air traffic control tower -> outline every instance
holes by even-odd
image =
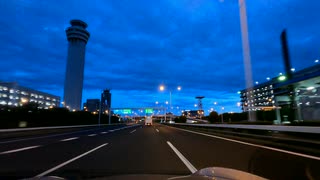
[[[83,85],[84,69],[85,59],[85,50],[87,42],[90,36],[89,32],[86,30],[87,24],[80,20],[70,20],[71,27],[66,29],[66,33],[69,44],[68,48],[67,63],[65,79],[64,90],[64,106],[73,111],[81,109],[82,93]]]

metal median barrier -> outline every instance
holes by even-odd
[[[320,127],[298,126],[272,125],[239,125],[231,124],[233,125],[223,124],[199,124],[177,123],[172,124],[166,124],[166,125],[174,127],[186,129],[198,132],[201,132],[214,135],[240,140],[248,142],[266,145],[284,149],[296,151],[314,155],[320,156]]]
[[[110,124],[112,125],[107,124],[103,124],[97,125],[99,124],[89,125],[84,125],[64,126],[57,126],[41,127],[25,128],[5,129],[0,129],[0,142],[8,139],[21,138],[21,137],[25,138],[42,135],[48,135],[58,133],[67,133],[73,131],[82,131],[91,130],[94,128],[106,127],[111,126],[118,126],[125,125],[124,123],[120,123],[118,124]]]

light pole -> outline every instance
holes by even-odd
[[[224,123],[223,117],[223,113],[224,107],[221,108],[222,112],[221,117],[221,122]]]
[[[253,85],[252,71],[251,62],[250,50],[249,41],[248,28],[247,19],[246,4],[245,0],[239,0],[239,9],[240,17],[241,33],[242,41],[243,57],[245,69],[246,87],[248,90],[252,89]],[[248,116],[249,114],[249,121],[256,121],[256,115],[254,111],[249,111]],[[249,95],[248,98],[249,102],[252,99]]]
[[[169,98],[170,102],[170,106],[169,104],[170,112],[173,114],[171,111],[172,111],[172,92],[173,91],[169,90],[170,100]],[[160,85],[159,89],[160,91],[164,91],[165,90],[165,86],[164,85]],[[181,90],[181,86],[178,86],[177,89],[179,92]],[[172,120],[172,116],[170,114],[170,120]],[[167,101],[166,104],[168,104]]]

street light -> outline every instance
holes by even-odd
[[[223,113],[224,107],[221,108],[222,112],[221,117],[221,122],[224,123],[223,117]]]
[[[280,81],[282,81],[286,80],[286,76],[282,75],[278,77],[279,82]]]
[[[172,111],[172,92],[173,91],[169,90],[170,96],[170,111]],[[165,86],[164,85],[160,85],[159,88],[160,91],[164,91],[165,90]],[[178,86],[177,89],[179,92],[181,90],[181,86]],[[168,102],[165,103],[168,104]]]
[[[161,90],[159,91],[164,91],[165,87],[162,85],[160,85],[159,89]]]

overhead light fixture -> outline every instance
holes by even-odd
[[[316,87],[311,86],[306,88],[308,90],[312,90]]]
[[[282,81],[286,80],[286,76],[282,75],[278,77],[278,80]]]

